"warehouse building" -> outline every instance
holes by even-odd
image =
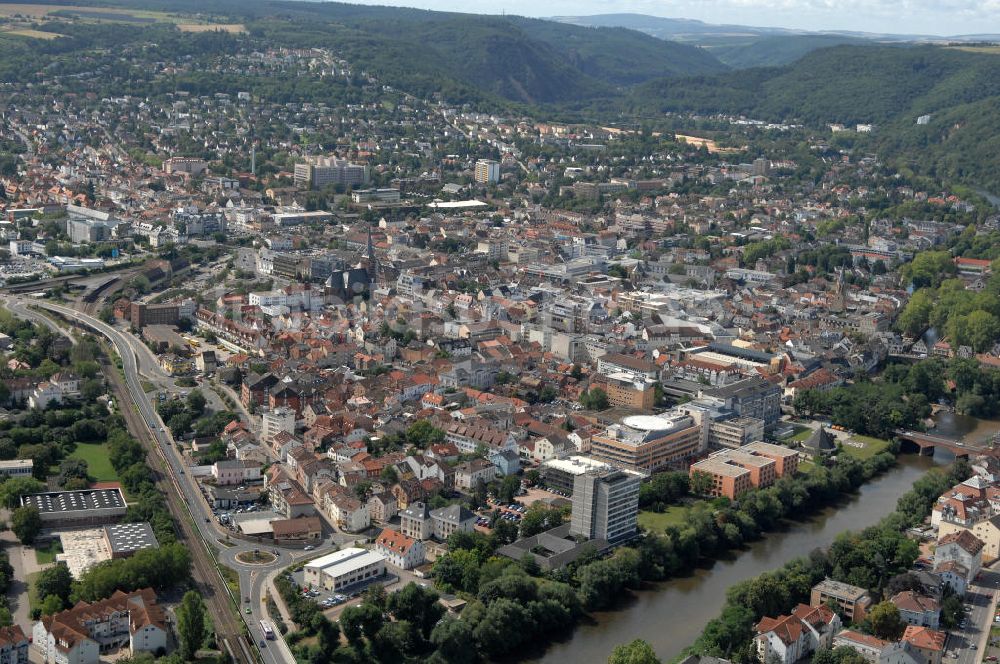
[[[306,564],[304,571],[305,584],[310,587],[322,588],[328,590],[340,590],[364,581],[383,577],[386,573],[386,557],[379,553],[360,548],[348,548],[319,558]]]
[[[21,497],[21,505],[38,508],[45,528],[96,526],[119,522],[125,515],[127,506],[120,487],[29,494]]]

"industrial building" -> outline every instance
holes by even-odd
[[[304,570],[305,584],[310,587],[322,588],[328,590],[340,590],[363,581],[383,577],[386,572],[386,557],[380,553],[360,548],[347,548],[316,559],[306,564]]]
[[[37,493],[21,496],[21,505],[38,508],[45,528],[51,528],[96,525],[103,525],[119,521],[125,516],[127,505],[120,488],[111,488]]]

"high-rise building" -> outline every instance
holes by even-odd
[[[476,161],[475,170],[475,179],[477,183],[484,184],[494,184],[499,182],[500,176],[500,165],[497,161],[484,159]]]
[[[635,473],[614,469],[593,469],[575,476],[572,500],[572,509],[570,533],[591,539],[604,540],[613,545],[626,540],[636,535],[639,493],[641,477]]]
[[[348,161],[332,157],[306,157],[304,163],[295,164],[294,171],[294,181],[297,186],[313,189],[322,189],[329,185],[342,185],[346,187],[365,184],[369,177],[368,167],[363,164],[355,164]]]

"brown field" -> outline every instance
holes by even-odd
[[[948,47],[956,50],[977,53],[1000,54],[1000,45],[986,45],[984,46],[956,46]]]
[[[675,140],[683,141],[695,147],[706,147],[709,153],[716,154],[723,154],[740,152],[740,148],[724,147],[719,147],[714,140],[682,134],[675,134]]]
[[[222,31],[232,33],[242,33],[246,32],[246,28],[241,24],[210,24],[178,23],[176,27],[183,32],[197,32]]]
[[[63,36],[56,33],[40,31],[27,28],[18,28],[14,29],[9,29],[0,31],[0,34],[18,35],[31,38],[47,40],[55,39]]]

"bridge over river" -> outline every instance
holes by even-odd
[[[1000,434],[995,433],[985,437],[974,440],[968,440],[964,438],[954,438],[910,430],[898,429],[893,432],[902,441],[911,443],[917,446],[922,454],[933,454],[934,448],[942,448],[947,449],[957,456],[986,455],[1000,457]]]

